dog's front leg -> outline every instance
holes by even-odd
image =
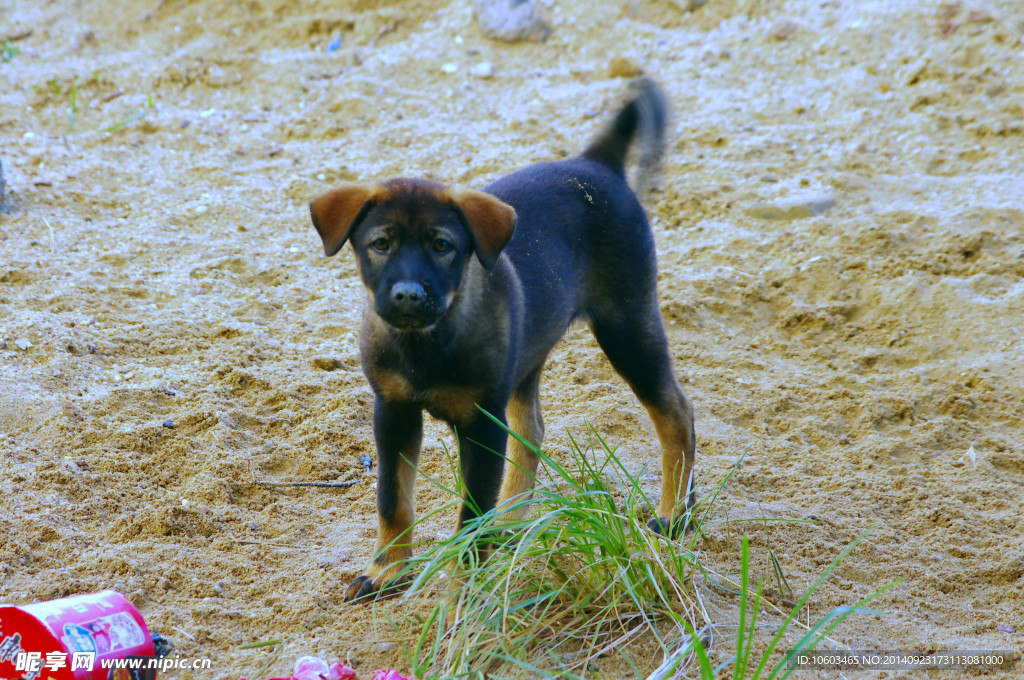
[[[412,528],[415,513],[413,502],[416,467],[422,442],[422,412],[419,407],[408,403],[389,403],[377,394],[374,415],[374,431],[378,454],[377,502],[379,526],[374,558],[363,574],[356,578],[346,592],[345,601],[352,601],[380,592],[396,589],[410,580],[411,575],[402,572],[412,554]]]
[[[478,414],[469,424],[457,429],[460,451],[460,465],[463,488],[463,501],[460,513],[459,524],[460,529],[473,519],[493,509],[497,502],[505,460],[504,456],[507,437],[505,430],[482,414]],[[450,606],[446,619],[448,626],[454,625],[459,616],[459,595],[465,582],[464,574],[459,573],[474,562],[479,563],[485,560],[489,553],[489,546],[478,541],[472,558],[468,554],[462,564],[451,563],[449,590]],[[484,408],[505,423],[504,409]]]
[[[507,432],[484,414],[479,414],[467,425],[458,431],[460,450],[460,466],[464,488],[459,523],[460,529],[469,521],[493,509],[496,505],[504,468]],[[504,408],[489,409],[484,408],[505,424]]]

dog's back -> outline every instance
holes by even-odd
[[[668,108],[660,88],[652,81],[643,78],[635,86],[636,94],[582,154],[568,160],[534,165],[499,179],[484,189],[514,207],[519,220],[515,232],[504,252],[509,256],[523,289],[528,323],[523,341],[525,350],[519,373],[524,374],[535,367],[530,359],[541,360],[575,317],[588,319],[614,314],[617,307],[646,303],[656,285],[656,268],[654,244],[645,213],[626,179],[626,162],[631,145],[638,146],[638,184],[645,187],[656,170],[663,150]]]

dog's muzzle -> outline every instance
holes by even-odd
[[[377,300],[377,312],[389,325],[404,330],[419,330],[432,326],[441,317],[441,311],[437,301],[428,292],[422,284],[409,281],[399,281],[392,286],[383,305]]]

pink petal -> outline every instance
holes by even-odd
[[[357,680],[357,675],[355,670],[339,662],[336,662],[330,666],[330,671],[329,676],[330,680]]]
[[[373,680],[415,680],[412,678],[400,674],[395,670],[392,669],[388,670],[374,670],[375,674]]]
[[[326,680],[329,676],[330,672],[327,662],[318,657],[308,656],[297,658],[293,671],[294,680]]]

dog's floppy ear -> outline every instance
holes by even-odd
[[[325,256],[331,256],[338,252],[344,244],[352,230],[367,209],[371,207],[377,194],[376,186],[357,183],[345,183],[314,198],[310,203],[310,212],[313,223],[323,241]]]
[[[515,210],[509,205],[490,194],[466,189],[451,189],[450,198],[454,206],[462,215],[472,235],[477,255],[484,267],[489,270],[494,266],[501,252],[513,235],[517,220]]]

